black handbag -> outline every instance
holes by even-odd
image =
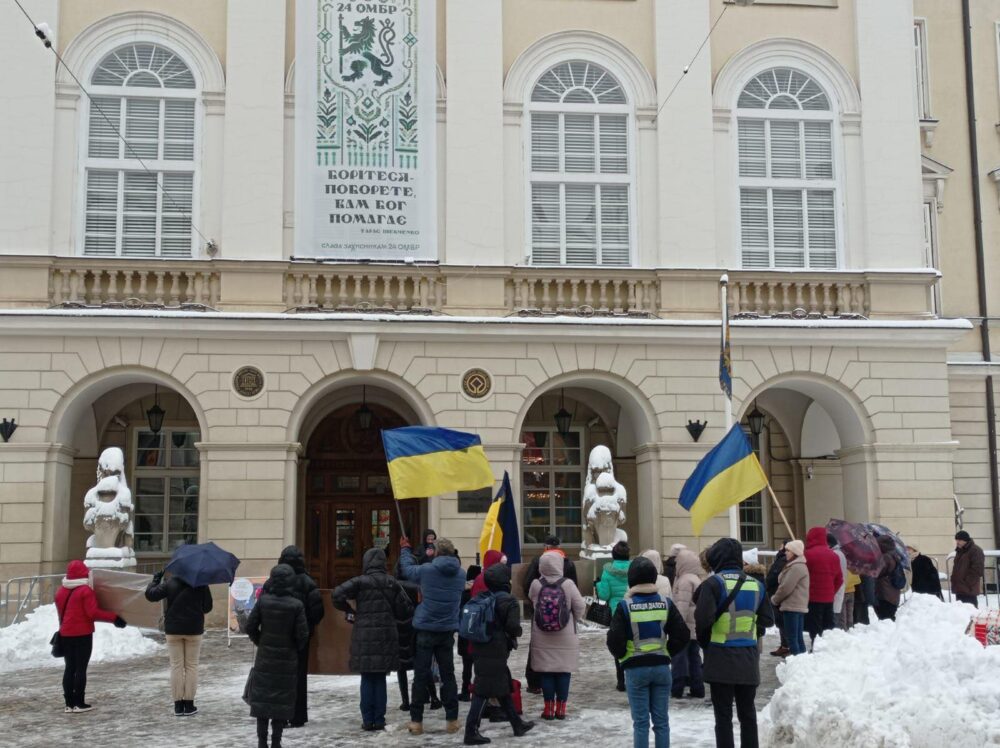
[[[60,658],[64,657],[64,652],[62,638],[59,629],[51,636],[50,643],[52,656],[56,658]],[[63,612],[60,614],[57,607],[58,619],[61,627],[62,618],[71,597],[76,588],[73,588],[67,597]]]
[[[606,627],[610,626],[612,619],[612,613],[609,604],[599,599],[595,598],[588,607],[586,612],[585,619],[589,622]]]
[[[254,678],[254,670],[252,667],[248,675],[242,696],[242,700],[248,705],[250,705]]]

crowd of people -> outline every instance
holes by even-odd
[[[772,656],[801,656],[828,630],[869,623],[869,607],[879,619],[894,619],[904,587],[942,598],[940,576],[933,560],[907,545],[908,575],[891,536],[878,538],[883,557],[877,577],[853,574],[835,536],[816,526],[802,539],[784,541],[768,571],[733,538],[722,538],[699,554],[677,543],[664,559],[653,548],[633,557],[627,542],[616,543],[595,584],[596,604],[606,604],[612,613],[606,637],[619,690],[627,694],[633,725],[633,746],[647,748],[651,727],[656,748],[668,747],[670,697],[704,699],[708,683],[717,747],[734,746],[734,705],[743,748],[758,746],[755,699],[760,680],[760,656],[765,630],[776,624],[782,638]],[[520,602],[511,592],[511,567],[500,551],[488,551],[481,565],[463,569],[454,544],[428,530],[415,551],[403,537],[399,562],[391,575],[384,550],[372,547],[364,555],[362,573],[333,589],[332,604],[352,622],[349,668],[361,676],[359,701],[362,731],[381,731],[387,726],[387,675],[396,672],[410,734],[422,735],[425,707],[443,710],[446,733],[464,732],[464,745],[489,744],[482,723],[508,721],[515,736],[524,736],[535,724],[524,718],[519,684],[507,663],[523,634]],[[308,720],[306,676],[310,638],[324,615],[322,598],[298,547],[284,549],[250,614],[246,629],[257,650],[243,696],[256,723],[259,748],[280,748],[284,729],[304,726]],[[579,623],[587,617],[587,602],[578,587],[576,567],[553,535],[527,569],[523,591],[529,606],[531,635],[525,677],[528,692],[542,695],[542,721],[569,719],[570,685],[580,659]],[[213,608],[210,590],[161,573],[155,574],[145,593],[148,601],[163,601],[174,715],[195,716],[198,662],[206,616]],[[66,712],[88,712],[85,691],[95,621],[125,627],[123,618],[100,608],[88,581],[89,570],[81,561],[72,561],[56,598]],[[982,590],[984,553],[963,530],[957,534],[951,589],[958,600],[976,605]],[[456,633],[463,672],[458,686],[454,657]],[[459,720],[459,701],[471,702],[463,727]]]

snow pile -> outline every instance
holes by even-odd
[[[897,622],[883,621],[845,631],[829,631],[817,642],[814,654],[790,658],[776,670],[782,685],[774,694],[760,719],[762,744],[772,746],[863,748],[939,748],[950,745],[982,746],[1000,744],[1000,647],[985,648],[964,632],[975,610],[970,605],[942,603],[933,596],[915,594],[898,610]]]
[[[59,627],[58,618],[54,604],[48,604],[35,610],[22,622],[0,629],[0,673],[28,668],[52,666],[62,666],[63,660],[52,657],[49,642],[52,635]],[[163,647],[151,638],[144,637],[138,628],[130,627],[118,629],[109,624],[97,623],[94,636],[92,662],[125,660],[137,657],[159,654]]]

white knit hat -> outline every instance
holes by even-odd
[[[797,539],[789,541],[785,545],[786,553],[796,555],[794,556],[800,557],[804,555],[804,545],[802,541]]]

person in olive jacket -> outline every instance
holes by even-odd
[[[282,732],[287,722],[294,716],[296,699],[297,653],[308,643],[309,631],[304,605],[294,595],[295,571],[285,563],[274,566],[259,599],[249,615],[246,627],[247,636],[257,647],[254,663],[243,697],[251,709],[251,716],[257,719],[258,748],[268,748],[268,722],[271,722],[272,736],[271,748],[281,748]]]
[[[517,639],[523,634],[520,622],[519,602],[511,594],[511,569],[506,563],[496,563],[485,570],[484,575],[487,591],[479,595],[493,595],[495,599],[491,638],[487,643],[470,642],[469,646],[474,662],[474,673],[473,696],[466,722],[464,745],[480,745],[489,743],[490,739],[480,735],[479,726],[487,700],[497,698],[500,708],[510,722],[515,736],[522,737],[534,726],[534,722],[524,721],[517,715],[512,698],[511,678],[507,663],[511,651],[517,647]]]
[[[387,703],[386,673],[399,669],[399,652],[398,623],[413,616],[414,607],[408,595],[394,578],[387,573],[387,561],[383,549],[371,548],[365,552],[363,559],[363,573],[341,584],[332,593],[332,603],[336,609],[354,613],[355,618],[351,638],[349,666],[352,671],[361,674],[361,697],[362,729],[366,731],[384,730]]]
[[[165,601],[164,628],[170,663],[170,679],[175,716],[193,716],[198,711],[194,703],[197,687],[198,666],[205,625],[205,615],[214,608],[209,586],[193,587],[175,574],[164,582],[164,571],[155,574],[145,592],[145,598],[151,602]]]
[[[325,613],[321,594],[313,578],[307,573],[304,554],[297,546],[291,545],[283,549],[277,563],[289,565],[295,571],[295,580],[292,594],[304,604],[311,640],[315,628],[323,618]],[[308,720],[307,697],[307,681],[309,650],[309,641],[298,653],[297,690],[295,713],[288,726],[292,728],[302,727]]]

